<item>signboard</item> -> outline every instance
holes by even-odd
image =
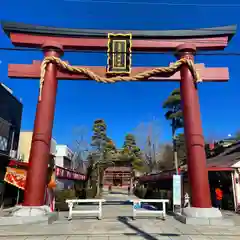
[[[130,34],[117,34],[109,33],[108,36],[108,57],[107,70],[107,74],[129,74],[131,71],[131,48],[132,44],[131,39],[132,41],[132,35]]]
[[[181,176],[179,175],[173,175],[173,205],[180,205],[181,207]]]
[[[19,168],[17,168],[7,167],[4,179],[4,181],[20,189],[24,190],[25,188],[27,174],[27,170]],[[52,174],[51,179],[48,185],[49,188],[55,188],[56,186],[55,180],[54,178],[54,174]]]
[[[141,202],[139,201],[134,201],[133,203],[134,209],[138,209],[141,208]]]
[[[75,172],[62,168],[58,167],[56,167],[55,172],[56,176],[59,178],[71,179],[76,180],[85,180],[85,175]]]
[[[4,181],[14,186],[23,190],[24,190],[26,181],[27,171],[23,169],[20,169],[7,167],[6,172],[4,179]]]

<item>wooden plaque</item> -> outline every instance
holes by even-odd
[[[131,72],[131,55],[132,39],[132,35],[130,34],[117,34],[109,33],[108,36],[108,53],[107,70],[107,74],[119,75],[130,74]]]

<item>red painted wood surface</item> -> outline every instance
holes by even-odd
[[[8,64],[8,76],[11,78],[21,78],[40,79],[40,61],[33,61],[33,64]],[[196,68],[198,71],[203,81],[210,82],[224,82],[229,80],[229,73],[228,68],[208,68],[203,64],[196,64]],[[76,80],[88,80],[88,78],[84,75],[64,73],[58,71],[57,76],[59,80],[63,79]],[[155,77],[148,80],[141,80],[144,81],[180,81],[180,73],[178,72],[168,78],[167,74],[165,77]],[[91,70],[102,77],[106,77],[106,68],[99,66],[80,66]],[[144,71],[153,69],[153,67],[133,67],[131,72],[131,76],[133,76]]]
[[[24,206],[40,206],[44,205],[45,190],[46,186],[47,172],[49,160],[50,144],[51,144],[52,132],[54,117],[56,98],[57,90],[57,86],[58,82],[56,78],[57,72],[57,66],[51,62],[47,67],[45,77],[45,81],[42,90],[42,97],[41,101],[38,101],[36,112],[35,120],[29,159],[29,165],[24,194]],[[45,56],[51,56],[60,57],[60,52],[47,47],[45,44],[44,52]]]
[[[49,41],[54,41],[62,45],[64,49],[85,50],[102,50],[107,51],[108,43],[107,37],[104,39],[95,38],[71,37],[45,36],[41,35],[35,35],[23,33],[10,33],[10,38],[12,42],[15,46],[34,47],[41,47],[44,42]],[[205,38],[173,39],[162,39],[140,40],[132,39],[132,50],[141,51],[152,51],[156,52],[161,51],[174,51],[178,45],[186,43],[193,44],[197,47],[198,50],[223,50],[228,44],[228,36],[224,36],[220,37]]]
[[[209,169],[207,170],[213,172],[214,170],[214,172],[229,171],[233,171],[234,169],[230,167],[219,167],[215,166],[217,167],[210,167],[206,168]]]
[[[11,167],[21,168],[25,168],[25,170],[28,166],[28,163],[24,162],[22,162],[15,160],[11,159],[9,162],[8,166]]]
[[[201,208],[208,208],[212,207],[211,202],[210,192],[208,176],[208,171],[206,165],[205,143],[204,140],[202,126],[200,108],[198,95],[198,91],[193,81],[192,75],[190,71],[186,65],[182,65],[180,69],[181,79],[180,83],[181,99],[182,107],[183,111],[184,127],[184,133],[186,142],[188,173],[192,196],[191,198],[192,202],[192,207]],[[178,58],[183,58],[190,59],[194,62],[194,55],[196,48],[193,46],[186,44],[178,47]]]

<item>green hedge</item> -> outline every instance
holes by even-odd
[[[92,188],[86,189],[86,197],[89,198],[95,198],[97,194],[97,187],[96,182],[93,182],[92,184]]]
[[[95,181],[92,182],[92,187],[87,189],[85,189],[83,185],[76,186],[74,190],[72,189],[68,189],[56,191],[55,196],[55,206],[56,210],[61,211],[68,211],[68,205],[66,202],[67,199],[80,199],[91,198],[95,198],[97,194],[97,186]]]
[[[147,189],[146,188],[136,187],[134,190],[134,194],[139,198],[144,199],[146,197]]]
[[[56,191],[55,196],[55,207],[57,211],[68,211],[68,204],[66,202],[67,199],[76,199],[76,197],[75,190],[69,189],[64,190]]]
[[[79,199],[85,199],[86,197],[86,193],[85,189],[81,189],[80,191],[76,191],[76,198]]]
[[[72,199],[76,198],[75,191],[76,190],[69,189],[66,189],[62,190],[56,191],[56,195],[55,196],[56,202],[64,202],[68,199]]]

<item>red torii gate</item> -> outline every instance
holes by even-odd
[[[184,60],[183,64],[179,65],[180,72],[172,73],[159,73],[141,81],[180,81],[180,85],[184,118],[184,129],[186,138],[188,169],[192,192],[192,206],[196,208],[212,208],[211,204],[205,153],[204,146],[204,140],[201,123],[200,112],[197,88],[193,78],[193,72],[190,71],[185,59],[193,61],[196,50],[222,50],[227,46],[229,41],[234,35],[236,30],[235,26],[222,27],[193,30],[155,31],[117,31],[123,33],[120,38],[114,40],[121,42],[123,39],[125,43],[118,43],[119,51],[113,47],[113,52],[109,51],[111,62],[111,67],[116,70],[118,66],[123,67],[128,60],[128,66],[124,70],[126,74],[116,72],[109,76],[106,71],[106,67],[95,67],[91,66],[83,67],[89,69],[102,78],[121,75],[133,77],[137,74],[147,71],[151,71],[153,67],[133,67],[130,73],[131,54],[131,50],[135,51],[146,52],[174,51],[177,58]],[[77,80],[90,79],[89,75],[62,70],[63,65],[52,60],[47,63],[44,79],[44,84],[41,93],[41,98],[38,102],[37,107],[29,163],[29,168],[24,199],[24,206],[43,206],[45,182],[47,171],[48,157],[53,124],[57,86],[58,80],[65,79]],[[54,57],[59,58],[63,53],[63,49],[78,50],[109,50],[109,44],[108,33],[113,31],[69,29],[38,26],[17,23],[3,22],[2,25],[5,32],[11,40],[14,46],[38,48],[42,48],[45,57]],[[8,71],[9,78],[20,78],[39,79],[41,74],[40,70],[41,62],[34,60],[32,64],[9,64]],[[228,81],[229,77],[228,68],[208,68],[203,64],[196,64],[195,66],[201,77],[204,82],[221,82]],[[118,65],[114,64],[114,56],[121,56]],[[129,50],[128,54],[121,52],[123,48]],[[131,35],[126,33],[131,32]]]

